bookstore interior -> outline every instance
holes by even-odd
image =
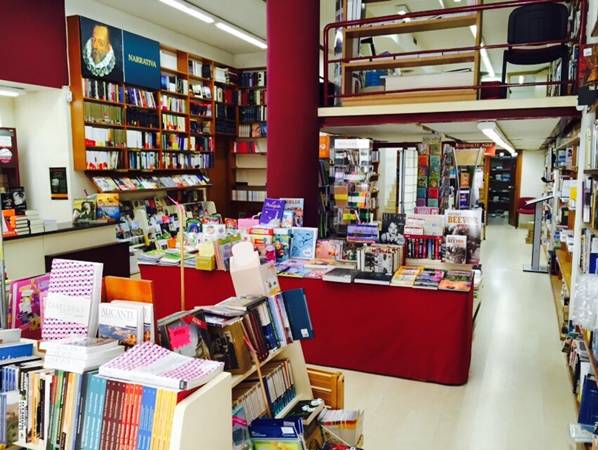
[[[63,0],[6,0],[0,4],[0,189],[2,228],[0,241],[0,450],[241,450],[598,449],[598,0]]]

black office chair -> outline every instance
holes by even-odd
[[[508,27],[508,44],[538,43],[540,42],[561,40],[568,38],[568,9],[564,4],[548,3],[546,4],[533,4],[517,8],[510,13]],[[510,46],[504,51],[502,77],[502,81],[504,85],[507,74],[507,64],[524,65],[532,65],[546,63],[561,59],[561,95],[566,95],[569,78],[569,47],[565,44],[558,44],[539,48],[514,48]]]

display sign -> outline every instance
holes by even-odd
[[[123,31],[124,64],[125,83],[156,90],[160,89],[160,46],[159,42],[125,31]]]
[[[122,30],[113,27],[84,17],[80,17],[80,34],[82,75],[86,78],[92,77],[117,82],[123,82],[123,63],[122,40]]]

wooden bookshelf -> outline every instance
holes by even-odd
[[[88,172],[87,151],[122,151],[117,168],[119,174],[158,173],[169,170],[165,165],[165,155],[177,151],[191,156],[185,158],[182,168],[177,169],[177,173],[196,173],[209,174],[214,158],[202,164],[205,168],[192,167],[195,163],[190,159],[194,153],[200,154],[213,153],[215,148],[214,101],[213,61],[169,47],[161,46],[160,51],[161,61],[164,54],[172,55],[177,67],[161,64],[160,71],[163,76],[173,76],[185,85],[177,85],[174,92],[162,83],[159,89],[151,89],[128,85],[124,83],[111,83],[118,86],[119,96],[118,100],[86,97],[82,75],[79,21],[79,16],[67,17],[69,48],[71,89],[73,96],[71,107],[71,120],[73,140],[73,156],[75,170]],[[90,146],[85,143],[85,126],[105,129],[121,130],[124,134],[125,144],[111,147]],[[85,103],[116,107],[122,122],[113,124],[97,121],[85,120]],[[144,139],[151,139],[158,144],[156,148],[141,148],[129,147],[126,134],[129,130],[140,132]],[[130,157],[128,153],[157,152],[157,165],[155,169],[144,169],[142,163],[148,164],[140,157]],[[152,96],[156,107],[148,106],[144,100],[130,101],[126,88],[134,88],[141,92]],[[183,130],[168,130],[163,120],[165,114],[182,118]],[[181,111],[172,111],[163,106],[162,101],[169,97],[181,100]],[[182,138],[187,146],[194,146],[183,150],[169,147],[168,140]],[[191,62],[200,63],[208,67],[201,77],[192,71]],[[197,84],[203,86],[201,95],[209,98],[198,98],[191,88]],[[202,122],[197,128],[191,128],[191,123]],[[94,170],[94,176],[101,176],[101,171]],[[108,170],[103,173],[107,176],[115,172]],[[206,113],[201,118],[198,113],[202,111]]]
[[[381,70],[401,68],[409,68],[467,63],[472,63],[473,79],[472,85],[478,85],[480,81],[480,66],[481,60],[479,51],[445,52],[440,48],[437,53],[414,56],[394,57],[353,60],[355,49],[359,44],[359,40],[366,37],[387,36],[394,36],[404,34],[421,33],[454,29],[476,27],[477,32],[474,38],[474,45],[481,45],[482,14],[476,12],[460,15],[449,15],[431,18],[427,17],[415,18],[409,21],[401,20],[390,23],[380,23],[347,27],[342,30],[344,36],[342,54],[344,60],[341,64],[342,92],[347,96],[342,99],[343,106],[377,105],[411,103],[456,101],[477,100],[477,91],[473,88],[466,88],[437,91],[394,93],[387,93],[383,91],[378,94],[362,96],[350,96],[354,93],[353,84],[353,76],[355,72],[362,72],[372,70]],[[345,0],[343,7],[346,15],[348,0]]]
[[[572,264],[567,254],[567,251],[562,249],[556,249],[555,252],[557,260],[563,279],[570,293],[571,291],[571,284],[572,268]]]

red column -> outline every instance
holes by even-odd
[[[267,66],[268,88],[267,93],[268,119],[267,190],[270,197],[296,197],[305,199],[304,221],[306,226],[318,226],[318,159],[319,125],[317,113],[319,100],[318,85],[319,61],[319,0],[268,0],[267,5]]]

